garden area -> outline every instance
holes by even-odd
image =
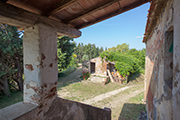
[[[134,120],[138,118],[140,112],[145,111],[145,105],[143,101],[144,81],[145,49],[139,50],[134,49],[130,49],[128,44],[122,44],[112,48],[102,47],[98,47],[94,44],[90,44],[85,45],[82,43],[76,44],[73,39],[65,36],[57,38],[57,42],[58,70],[58,79],[57,88],[58,96],[66,99],[80,102],[94,106],[102,108],[107,107],[112,110],[112,120],[122,119],[123,120],[130,119]],[[23,101],[23,84],[24,80],[23,67],[23,45],[22,47],[23,39],[23,31],[18,31],[16,27],[11,26],[3,24],[0,24],[0,86],[0,109],[16,103],[22,101]],[[109,83],[105,85],[93,83],[88,79],[92,74],[82,72],[82,63],[86,62],[90,60],[99,56],[103,59],[114,62],[116,69],[123,77],[128,76],[126,80],[123,84],[119,83]]]

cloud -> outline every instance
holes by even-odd
[[[141,36],[137,36],[136,39],[143,38],[144,36],[145,35]]]

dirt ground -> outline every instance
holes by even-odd
[[[81,81],[81,78],[80,77],[82,73],[82,66],[83,65],[79,64],[79,68],[78,66],[75,71],[67,76],[60,78],[59,77],[60,82],[58,82],[58,86],[61,87],[70,83],[77,82]]]
[[[58,83],[58,95],[63,98],[76,101],[98,107],[102,108],[107,107],[111,109],[112,111],[112,120],[137,120],[138,118],[139,112],[143,111],[145,110],[145,106],[143,100],[144,83],[143,82],[144,76],[138,76],[137,79],[141,78],[141,81],[135,80],[137,82],[132,82],[128,84],[124,85],[122,85],[118,83],[110,83],[106,85],[103,86],[99,84],[95,84],[88,81],[81,80],[80,76],[81,76],[82,71],[82,67],[80,66],[72,73],[65,77],[61,78],[59,78]]]

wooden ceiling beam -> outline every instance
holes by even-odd
[[[42,13],[42,15],[46,16],[50,16],[56,13],[61,11],[71,5],[78,1],[79,0],[61,0],[59,1],[63,1],[58,4],[56,4],[52,7],[51,7]]]
[[[75,28],[80,29],[88,26],[99,22],[112,17],[127,11],[137,7],[141,5],[151,1],[152,0],[140,0],[138,1],[133,3],[125,7],[123,7],[120,9],[105,15],[98,18],[94,20],[88,22],[79,26],[75,26]]]
[[[0,23],[8,24],[11,25],[24,28],[33,26],[33,25],[37,23],[41,23],[46,24],[53,27],[57,32],[58,35],[62,35],[71,37],[75,38],[81,36],[81,32],[73,27],[67,25],[59,21],[54,20],[47,17],[36,14],[30,12],[17,7],[11,5],[0,1]]]
[[[83,12],[73,16],[63,21],[65,23],[70,23],[78,19],[82,18],[91,14],[97,11],[105,8],[121,0],[106,0],[106,1],[96,5],[97,6],[94,6],[88,9],[83,11]]]

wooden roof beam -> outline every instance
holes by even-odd
[[[50,16],[56,13],[61,11],[71,5],[78,1],[79,0],[65,0],[63,1],[58,4],[56,4],[52,7],[51,7],[42,13],[42,15],[46,16]]]
[[[79,26],[75,26],[75,28],[80,29],[88,26],[99,22],[112,17],[127,11],[137,7],[141,5],[151,1],[152,0],[140,0],[138,1],[133,3],[125,7],[123,7],[120,9],[110,13],[106,15],[100,17],[94,20],[88,22],[84,24]]]
[[[88,9],[83,11],[83,12],[69,18],[63,21],[65,23],[69,23],[81,18],[82,18],[91,14],[97,11],[107,7],[121,0],[106,0],[106,1],[96,5],[97,6],[94,6]]]
[[[0,23],[8,24],[11,25],[24,28],[32,26],[37,23],[41,23],[40,22],[51,26],[56,30],[58,35],[63,35],[75,38],[81,36],[81,32],[79,30],[65,24],[59,21],[54,20],[47,17],[32,13],[28,11],[16,7],[0,1]]]

